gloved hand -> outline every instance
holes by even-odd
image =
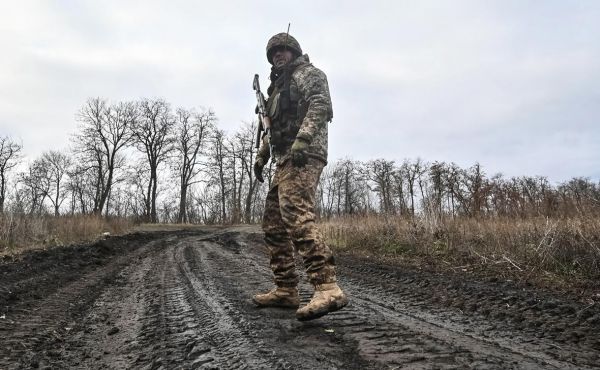
[[[290,151],[292,164],[297,167],[303,167],[307,164],[308,160],[307,151],[309,146],[309,142],[304,139],[297,137],[292,146]]]
[[[263,157],[257,156],[255,163],[253,168],[255,176],[259,182],[263,183],[264,181],[262,173],[266,162]]]

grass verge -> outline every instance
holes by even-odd
[[[420,218],[414,219],[390,216],[360,216],[338,218],[321,222],[321,228],[327,242],[339,252],[378,258],[385,262],[395,262],[420,268],[427,267],[431,269],[452,270],[461,273],[475,273],[522,281],[555,288],[597,290],[600,277],[600,218],[572,218],[562,219],[530,218],[526,219],[502,218],[483,219],[461,218],[434,221]]]
[[[131,230],[134,226],[131,221],[119,218],[106,218],[88,215],[64,216],[57,217],[46,215],[37,216],[4,214],[0,216],[0,255],[10,255],[17,254],[25,250],[36,249],[42,249],[95,240],[101,238],[106,231],[112,235],[122,234]]]

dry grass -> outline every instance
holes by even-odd
[[[44,215],[38,216],[4,214],[0,216],[0,255],[15,254],[25,250],[53,247],[94,240],[102,237],[103,233],[108,232],[112,235],[125,233],[133,228],[133,223],[125,219],[107,218],[92,216],[64,216],[56,217]]]
[[[359,217],[347,217],[324,221],[321,226],[327,240],[336,250],[408,261],[417,261],[448,268],[503,271],[529,279],[536,277],[556,281],[566,281],[570,279],[582,279],[590,281],[600,278],[600,218],[552,219],[541,218],[519,219],[451,219],[434,222],[422,219],[413,220],[399,217],[363,216]]]

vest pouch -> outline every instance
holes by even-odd
[[[271,142],[278,151],[284,151],[290,147],[294,140],[299,130],[299,125],[295,124],[296,121],[287,117],[284,113],[280,119],[272,122]]]
[[[272,129],[271,134],[271,143],[276,149],[283,148],[284,146],[283,136],[281,130]]]
[[[280,114],[280,93],[277,93],[270,98],[267,104],[267,113],[271,120],[275,120],[279,118]]]

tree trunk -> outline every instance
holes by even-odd
[[[180,192],[179,213],[178,218],[178,223],[186,223],[188,222],[187,218],[187,214],[186,210],[187,206],[187,184],[182,183],[181,185]]]
[[[0,175],[0,214],[4,214],[4,208],[6,189],[5,191],[6,186],[6,184],[5,186],[6,180],[4,174],[4,170]]]
[[[152,187],[151,192],[151,197],[150,195],[151,201],[150,220],[153,224],[158,222],[156,209],[157,187],[157,170],[155,165],[151,170],[151,183]]]

